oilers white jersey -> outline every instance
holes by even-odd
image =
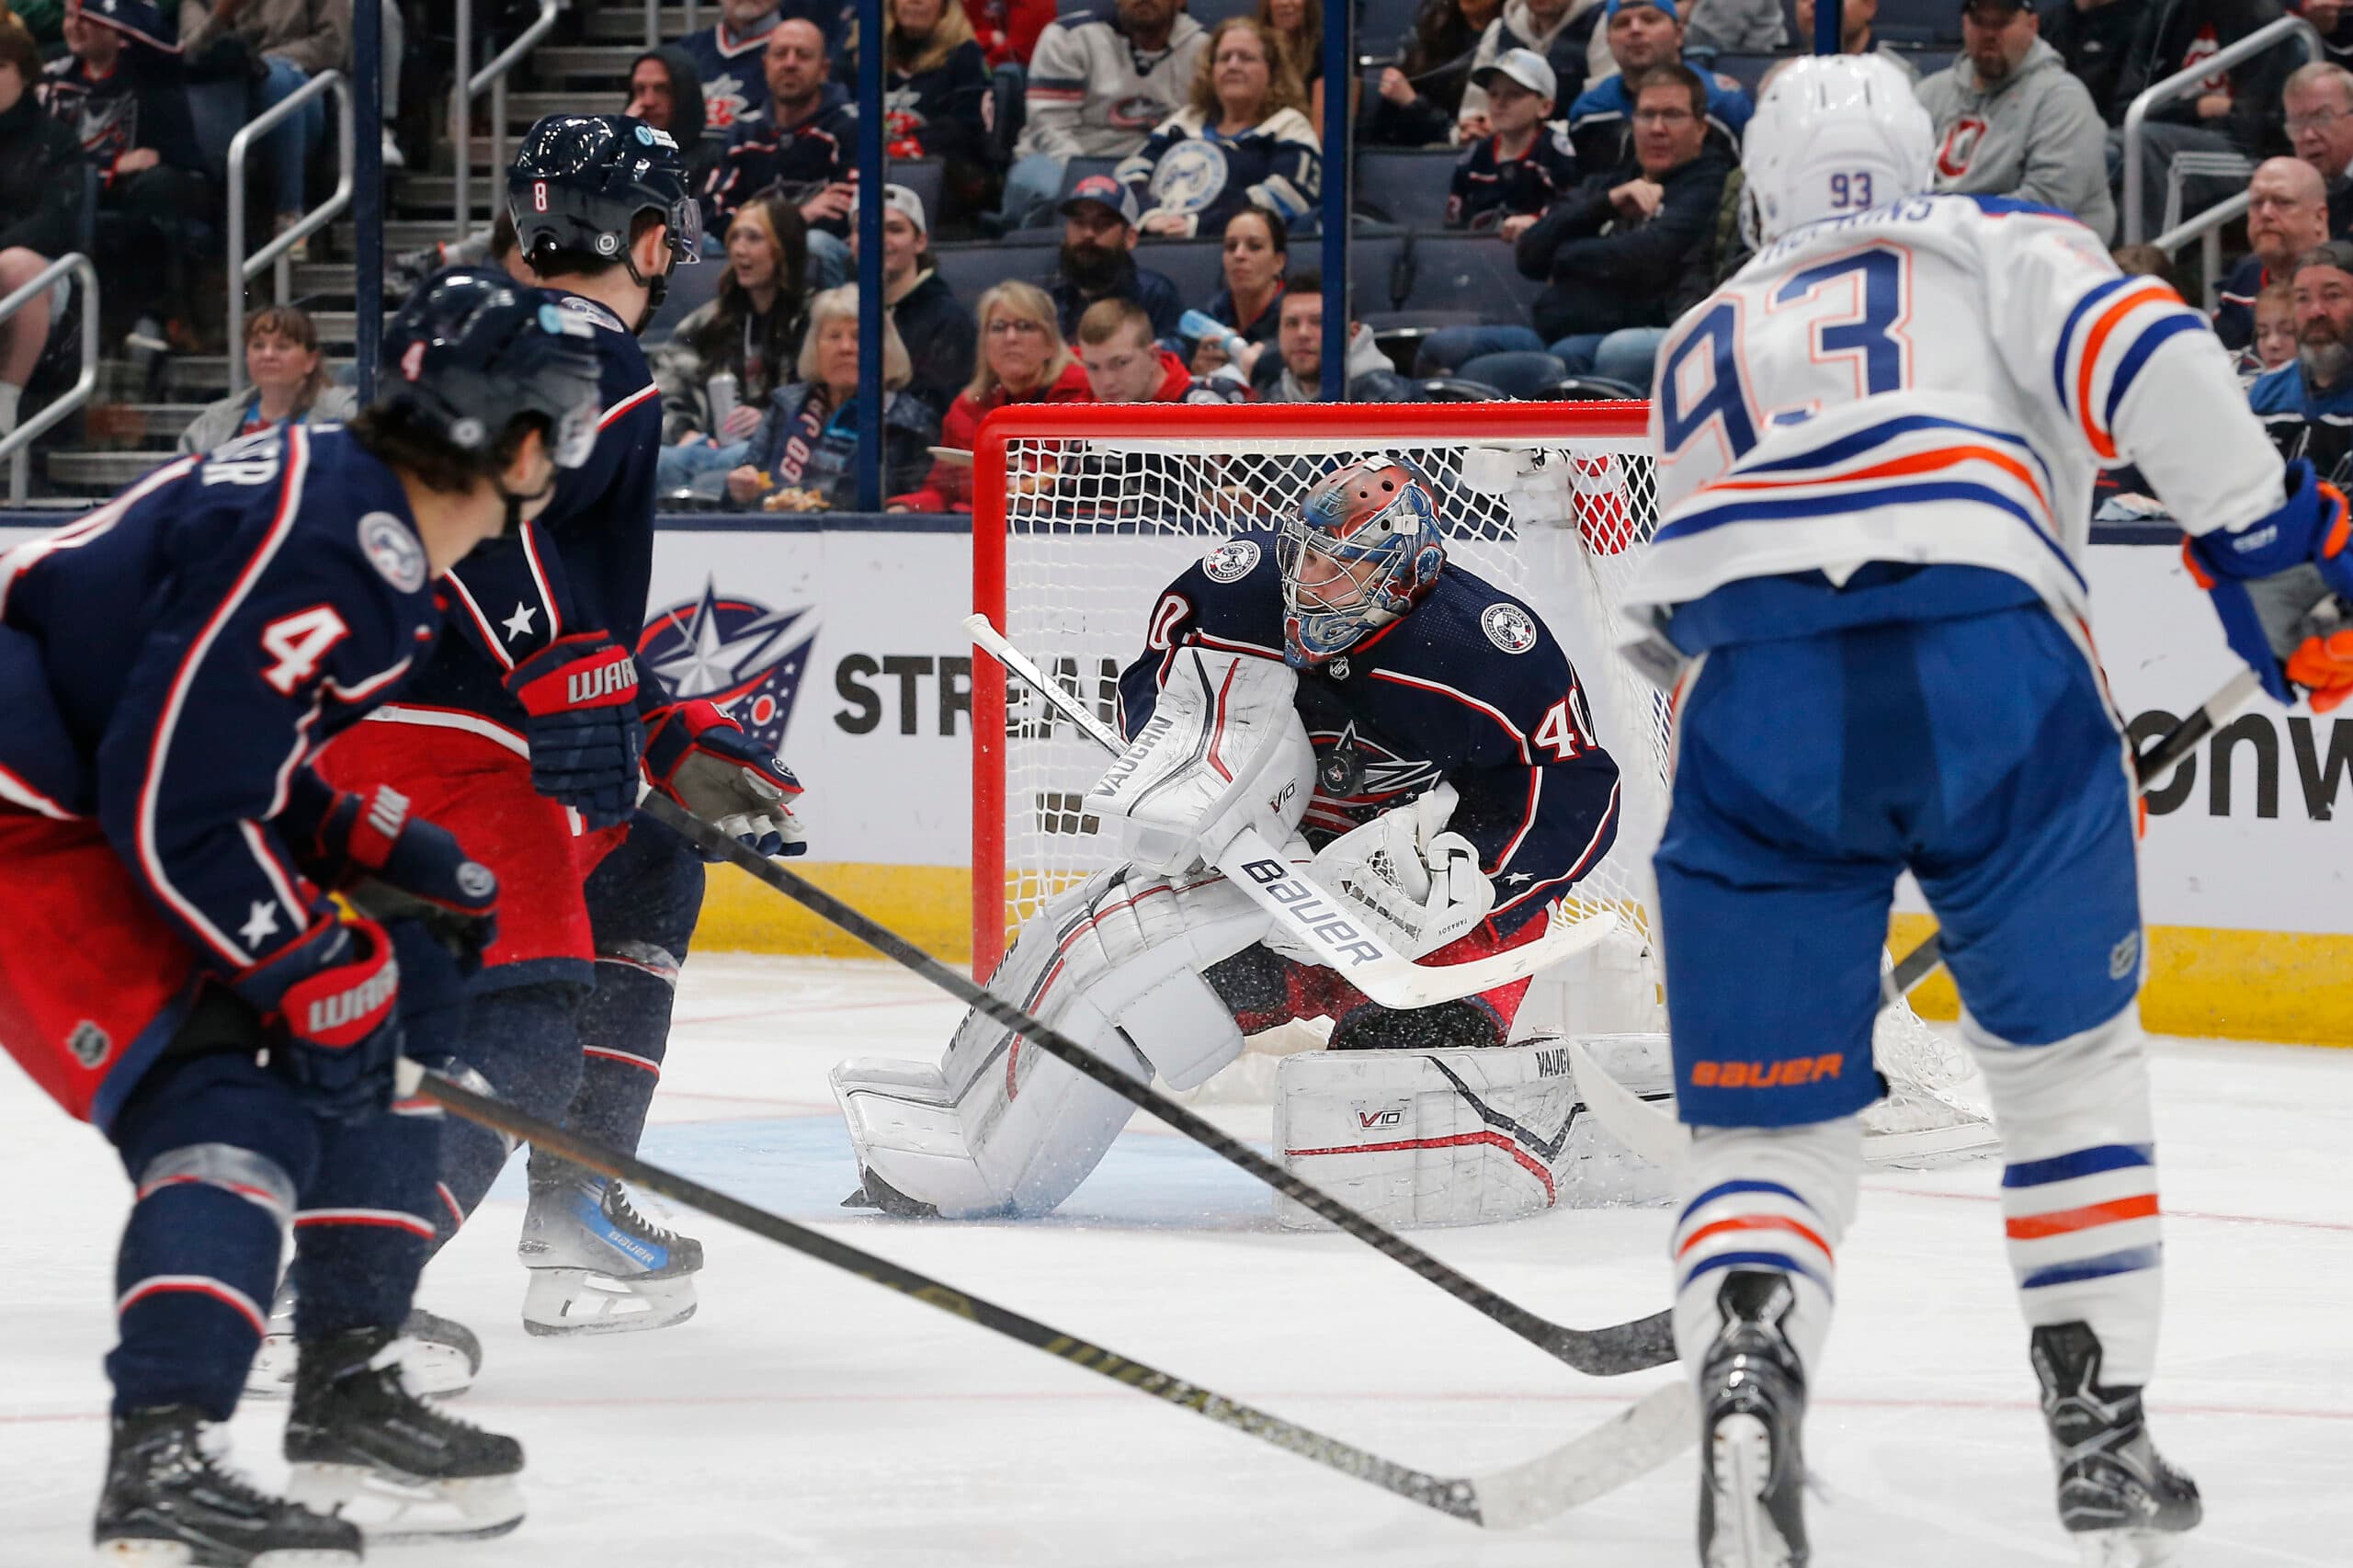
[[[2158,279],[2122,277],[2096,236],[2065,213],[2003,198],[1924,195],[1803,227],[1776,242],[1674,326],[1660,347],[1649,433],[1658,458],[1659,527],[1630,585],[1628,609],[1639,621],[1744,579],[1818,571],[1841,585],[1867,562],[1967,564],[2011,574],[2075,618],[2087,610],[2083,568],[2096,468],[2133,462],[2186,529],[2242,528],[2282,504],[2281,467],[2206,321]]]

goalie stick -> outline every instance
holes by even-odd
[[[1669,1312],[1595,1330],[1580,1330],[1552,1323],[1469,1278],[1411,1243],[1281,1167],[1173,1100],[1098,1059],[1059,1032],[794,872],[656,793],[646,792],[638,808],[682,835],[710,859],[724,859],[966,1004],[1020,1034],[1029,1046],[1043,1051],[1556,1358],[1588,1375],[1613,1377],[1676,1360]]]
[[[1448,965],[1419,963],[1395,952],[1360,922],[1336,923],[1337,910],[1321,886],[1294,867],[1254,828],[1245,828],[1215,862],[1215,869],[1284,926],[1293,939],[1320,955],[1322,963],[1384,1007],[1404,1011],[1471,996],[1527,977],[1598,943],[1618,926],[1617,916],[1605,911],[1564,923],[1554,914],[1543,937],[1483,959]],[[1053,681],[991,624],[985,615],[975,613],[961,622],[972,642],[1117,758],[1130,745],[1074,696]]]
[[[1689,1133],[1671,1113],[1630,1091],[1573,1040],[1567,1049],[1580,1096],[1603,1127],[1643,1159],[1672,1170],[1689,1150]],[[2160,782],[2260,687],[2252,670],[2243,670],[2134,760],[2135,790],[2143,792]],[[1938,937],[1933,933],[1882,972],[1881,1008],[1901,998],[1942,964]]]
[[[449,1112],[607,1176],[638,1186],[1143,1393],[1457,1519],[1491,1528],[1517,1528],[1544,1521],[1649,1472],[1696,1439],[1695,1408],[1685,1379],[1653,1391],[1563,1446],[1515,1466],[1464,1477],[1436,1476],[1316,1432],[992,1302],[527,1114],[404,1061],[399,1092],[431,1098]]]

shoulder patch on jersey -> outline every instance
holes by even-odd
[[[418,594],[425,586],[428,567],[423,548],[414,532],[391,513],[380,511],[365,514],[357,525],[359,545],[371,564],[393,587],[404,594]]]
[[[1230,585],[1247,575],[1256,569],[1261,558],[1261,548],[1256,542],[1247,540],[1228,540],[1212,548],[1205,556],[1202,562],[1205,573],[1213,582]]]
[[[1530,614],[1517,605],[1500,602],[1487,608],[1481,615],[1481,626],[1491,642],[1506,653],[1522,654],[1536,647],[1539,629]]]

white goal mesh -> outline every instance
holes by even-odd
[[[1656,514],[1639,407],[1461,405],[1084,408],[995,416],[976,455],[976,606],[1063,686],[1111,720],[1118,673],[1141,653],[1160,589],[1231,531],[1269,526],[1298,506],[1312,482],[1341,463],[1377,454],[1408,459],[1428,475],[1438,494],[1451,567],[1465,567],[1533,604],[1569,654],[1590,705],[1592,731],[1621,769],[1621,823],[1614,848],[1565,901],[1573,913],[1606,906],[1624,917],[1620,971],[1636,976],[1608,1013],[1580,1012],[1580,1027],[1614,1032],[1664,1028],[1649,937],[1654,899],[1648,865],[1665,815],[1670,721],[1666,701],[1614,653],[1616,603]],[[1111,844],[1077,808],[1108,761],[1101,749],[1032,693],[1009,681],[1004,688],[1005,744],[976,749],[974,947],[984,961],[1053,892],[1112,861]],[[1881,1016],[1878,1064],[1898,1092],[1872,1116],[1876,1129],[1908,1131],[1980,1117],[1966,1057],[1898,1003]]]

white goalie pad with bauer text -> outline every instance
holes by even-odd
[[[1472,1050],[1307,1051],[1283,1058],[1276,1076],[1274,1138],[1278,1159],[1288,1169],[1391,1229],[1489,1224],[1561,1208],[1591,1208],[1659,1201],[1672,1195],[1675,1176],[1630,1153],[1581,1104],[1565,1046],[1560,1039],[1539,1039],[1510,1046]],[[1637,1091],[1665,1095],[1672,1080],[1664,1035],[1588,1036],[1582,1043],[1610,1064],[1613,1075]],[[1279,1201],[1279,1220],[1290,1228],[1322,1228],[1325,1222],[1286,1199]]]

